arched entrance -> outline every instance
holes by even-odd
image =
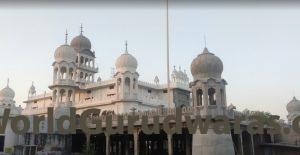
[[[106,152],[106,138],[104,133],[100,133],[102,134],[91,135],[90,138],[90,143],[94,148],[95,154],[98,155],[102,155],[102,154],[104,155]]]
[[[182,134],[175,134],[172,136],[173,152],[174,155],[191,155],[192,153],[192,134],[189,134],[189,132],[187,128],[183,128],[182,130]]]
[[[82,152],[82,151],[86,145],[86,137],[83,131],[82,133],[82,130],[78,129],[77,129],[76,132],[76,134],[72,134],[72,153],[78,153]]]
[[[144,132],[140,132],[139,136],[139,140],[140,144],[139,145],[140,151],[140,155],[166,155],[168,154],[167,141],[167,134],[162,130],[161,129],[160,134],[152,134],[148,135],[143,133]]]
[[[133,135],[125,133],[123,134],[115,134],[110,136],[110,155],[133,155],[134,153],[134,146]]]

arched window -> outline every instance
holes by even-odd
[[[216,95],[215,97],[216,93],[216,92],[214,88],[209,88],[208,91],[209,105],[216,105]]]
[[[74,76],[73,69],[74,68],[69,68],[69,78],[72,79],[73,79],[73,74]]]
[[[53,101],[55,102],[57,98],[57,90],[54,90],[53,93]]]
[[[80,64],[81,66],[84,62],[84,59],[81,55],[80,60]]]
[[[68,101],[70,101],[72,96],[72,92],[74,91],[70,90],[68,92]]]
[[[66,76],[67,72],[66,74],[67,71],[65,67],[61,67],[61,69],[60,70],[62,79],[66,79]]]
[[[133,80],[133,89],[135,89],[136,81],[135,77]]]
[[[88,64],[88,58],[85,58],[85,66],[89,65]]]
[[[203,95],[203,91],[200,89],[199,88],[196,92],[196,96],[197,94],[196,99],[197,99],[196,104],[198,106],[202,106]]]
[[[125,79],[125,91],[129,93],[130,91],[130,79],[131,78],[127,77]]]
[[[86,72],[85,77],[85,81],[89,80],[88,79],[88,74]]]
[[[84,75],[83,72],[80,72],[80,79],[83,79]]]
[[[65,95],[65,91],[66,90],[62,89],[60,91],[60,102],[63,102],[63,98]]]

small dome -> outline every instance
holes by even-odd
[[[15,96],[15,92],[8,86],[4,88],[0,91],[0,99],[13,99]]]
[[[69,62],[75,62],[76,58],[76,53],[74,49],[70,46],[66,44],[60,46],[56,49],[55,53],[54,58],[55,56],[55,61],[58,62],[64,61]]]
[[[80,35],[75,37],[76,38],[73,38],[71,42],[71,46],[76,50],[87,50],[85,49],[90,50],[91,48],[91,43],[89,39],[81,34]]]
[[[138,65],[136,58],[127,52],[125,52],[125,53],[118,57],[115,64],[117,71],[118,72],[124,72],[129,71],[133,73],[137,71],[136,70]]]
[[[203,78],[221,78],[221,76],[223,69],[223,64],[221,60],[216,56],[212,53],[209,52],[207,48],[204,48],[203,52],[196,57],[192,62],[191,67],[191,72],[194,78],[194,79]]]
[[[287,104],[286,108],[289,113],[294,112],[300,112],[300,102],[296,97],[292,97],[294,98]]]

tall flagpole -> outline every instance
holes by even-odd
[[[168,89],[167,87],[168,91],[167,89],[168,95],[168,106],[170,109],[171,105],[171,101],[170,86],[170,76],[169,61],[169,0],[166,0],[166,36],[167,48],[166,46],[167,50],[167,85]]]

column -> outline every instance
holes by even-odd
[[[134,138],[134,155],[139,155],[139,133],[137,129],[136,132],[135,130],[133,134]]]
[[[186,155],[191,155],[190,148],[192,144],[191,144],[189,140],[189,136],[187,134],[185,138],[186,142],[186,146],[185,144],[186,149],[185,153],[186,151]]]
[[[243,142],[242,133],[240,133],[240,139],[241,151],[241,155],[244,155],[243,146]]]
[[[66,79],[70,79],[70,68],[68,67],[66,67]]]
[[[254,135],[250,134],[251,138],[251,145],[252,151],[252,155],[255,155],[254,143],[253,136]]]
[[[58,69],[58,79],[61,79],[61,71],[59,66]]]
[[[173,148],[172,143],[172,135],[170,134],[168,134],[168,155],[173,155],[173,149],[172,146]]]
[[[61,95],[60,92],[61,89],[57,89],[56,101],[57,103],[60,102]]]
[[[56,80],[57,78],[57,71],[55,67],[54,66],[53,73],[53,80]]]
[[[275,143],[274,138],[274,134],[270,134],[271,142],[271,143]]]
[[[106,136],[106,155],[109,155],[110,153],[110,138],[109,137],[111,136],[107,135]]]
[[[90,147],[90,134],[86,134],[86,146],[89,151],[89,148],[87,147]]]
[[[75,88],[72,92],[72,101],[74,105],[75,102]]]
[[[203,96],[203,101],[205,102],[203,104],[206,108],[209,104],[208,101],[209,103],[208,98],[208,91],[206,87],[202,86]]]

